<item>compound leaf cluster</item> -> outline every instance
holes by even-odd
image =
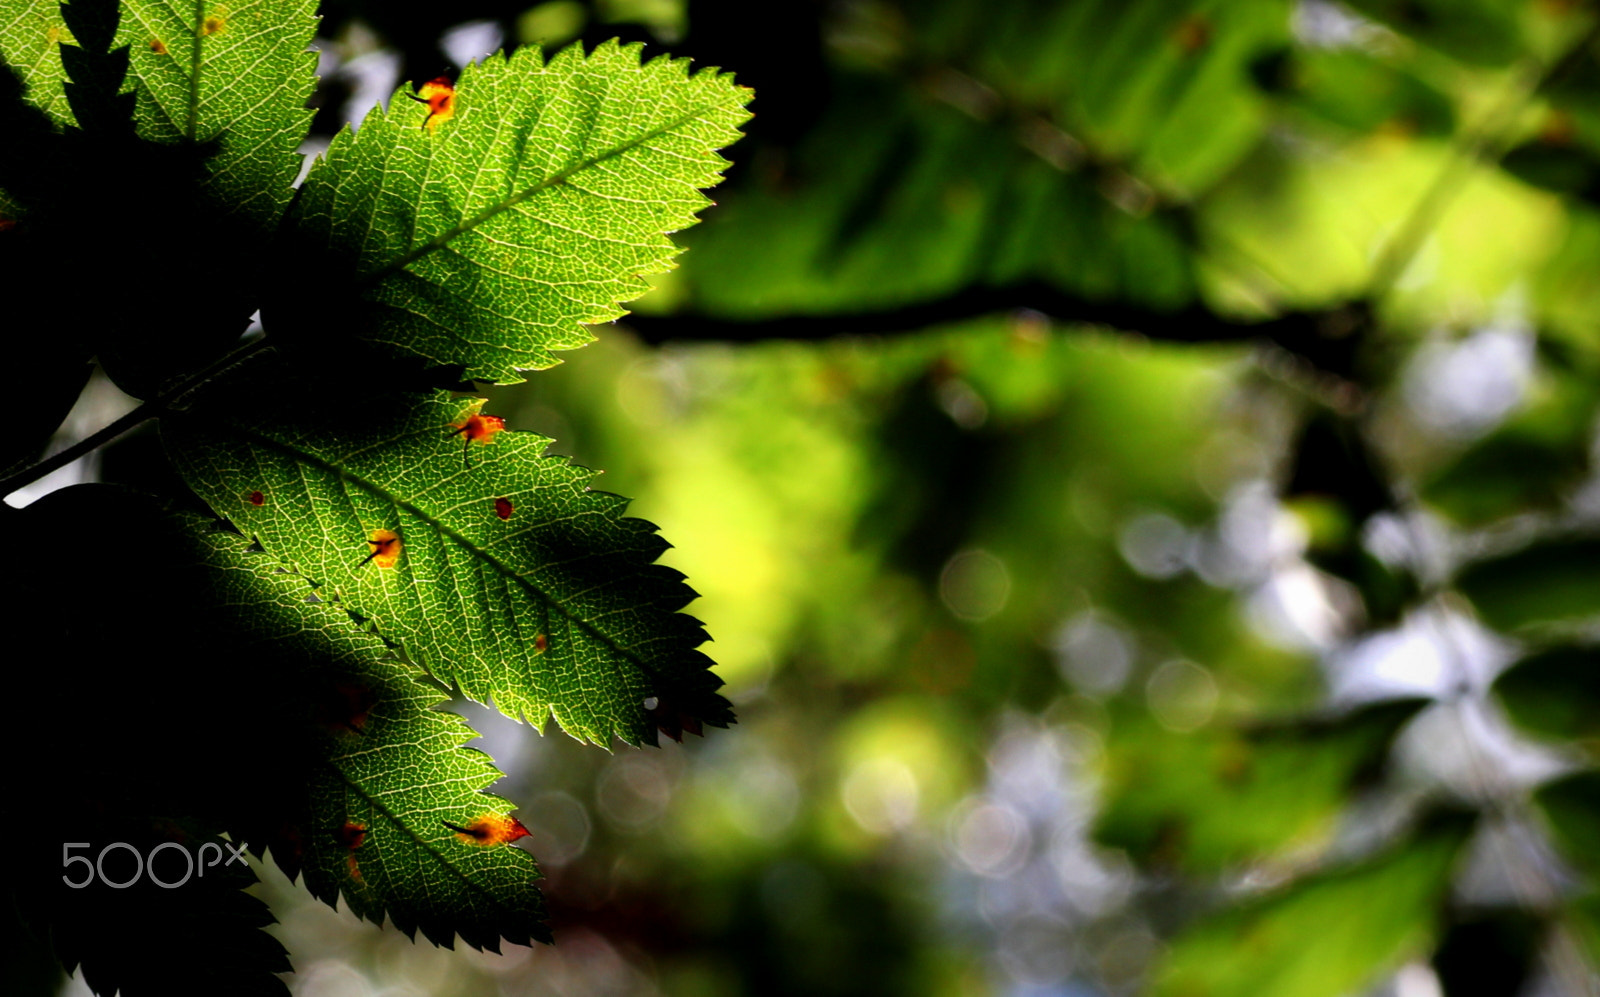
[[[499,774],[458,717],[434,709],[455,690],[538,724],[548,713],[580,740],[637,744],[733,721],[694,619],[677,612],[695,597],[678,573],[652,562],[667,545],[650,523],[624,517],[625,500],[587,487],[593,473],[542,454],[550,440],[504,427],[448,388],[474,380],[510,382],[592,338],[582,325],[612,320],[678,252],[667,234],[691,225],[726,164],[717,151],[737,138],[749,93],[725,75],[617,45],[496,56],[424,91],[432,105],[397,99],[336,139],[296,190],[315,71],[311,0],[231,4],[169,0],[0,0],[0,118],[11,134],[0,154],[0,271],[41,300],[64,301],[54,336],[40,338],[26,365],[64,383],[0,461],[10,467],[63,415],[89,357],[162,424],[162,447],[176,473],[147,495],[82,485],[0,522],[6,541],[54,568],[34,584],[7,581],[16,626],[43,621],[71,645],[69,667],[91,673],[80,707],[87,727],[127,748],[87,743],[40,770],[40,791],[62,778],[94,777],[116,823],[155,842],[225,835],[274,860],[318,897],[445,945],[548,940],[533,857],[512,843],[526,834],[509,802],[484,792]],[[114,939],[46,870],[8,887],[100,994],[153,992],[151,961],[120,963]],[[183,740],[183,726],[139,732],[126,705],[152,677],[107,663],[159,656],[177,716],[212,719],[225,736],[203,757]],[[87,524],[118,551],[90,589],[119,610],[96,621],[45,594],[72,587],[79,571],[44,542]],[[235,992],[282,992],[280,957],[264,948],[226,983]],[[205,966],[167,978],[165,993],[205,990]],[[134,305],[118,319],[83,302],[91,285],[97,298]],[[106,233],[143,232],[137,252]],[[239,338],[256,310],[266,333]],[[254,932],[262,917],[216,920]]]

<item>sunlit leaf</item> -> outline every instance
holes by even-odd
[[[550,440],[530,433],[503,431],[475,440],[462,438],[482,403],[439,394],[397,395],[358,409],[324,396],[286,410],[270,398],[253,397],[170,421],[164,437],[183,474],[204,498],[277,557],[402,646],[406,655],[471,698],[537,724],[549,713],[573,735],[606,744],[615,736],[636,744],[682,721],[724,724],[730,719],[705,655],[694,648],[707,638],[696,619],[675,612],[695,596],[677,572],[651,564],[666,546],[649,523],[622,516],[627,500],[587,487],[593,473],[542,453]]]
[[[243,3],[181,0],[124,0],[115,44],[129,47],[129,82],[137,91],[136,118],[140,137],[160,143],[215,143],[201,187],[202,194],[228,212],[270,226],[288,204],[301,159],[295,153],[308,128],[312,114],[305,106],[315,84],[316,54],[307,50],[316,27],[316,0],[255,0]]]
[[[11,0],[0,8],[0,60],[20,77],[26,88],[26,100],[61,125],[74,122],[65,93],[66,73],[62,65],[58,44],[75,41],[65,25],[59,0]]]
[[[737,140],[750,93],[711,69],[689,75],[685,62],[660,58],[641,64],[639,48],[606,43],[586,56],[575,46],[545,62],[535,47],[468,67],[456,83],[452,118],[442,122],[404,90],[354,132],[343,132],[309,174],[293,215],[296,244],[307,254],[332,253],[342,264],[361,301],[346,316],[369,344],[467,368],[468,376],[482,380],[518,381],[518,371],[555,364],[552,351],[580,346],[592,338],[582,324],[606,322],[625,314],[618,304],[648,290],[641,275],[669,270],[678,251],[666,234],[690,226],[708,201],[700,191],[716,184],[726,163],[715,151]],[[312,320],[320,304],[291,297],[268,307],[267,324]],[[315,256],[296,254],[287,267],[296,269]]]
[[[275,802],[287,830],[252,844],[272,846],[280,865],[303,872],[309,891],[333,906],[341,898],[356,914],[382,924],[386,916],[407,935],[419,930],[434,943],[449,947],[457,933],[471,946],[498,950],[501,938],[521,944],[550,939],[535,881],[540,875],[529,853],[502,840],[466,842],[449,824],[469,825],[490,815],[507,819],[513,804],[484,790],[501,775],[486,754],[462,745],[477,735],[457,716],[434,708],[447,698],[335,602],[306,600],[312,589],[303,577],[278,571],[275,561],[235,534],[219,533],[205,539],[206,559],[226,613],[238,632],[262,643],[300,686],[288,715],[298,717],[309,780]]]

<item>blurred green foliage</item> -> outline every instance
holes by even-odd
[[[432,953],[274,891],[283,937],[310,993],[469,993],[1257,995],[1584,993],[1600,963],[1595,727],[1600,711],[1595,413],[1600,401],[1600,11],[1579,1],[1046,0],[800,3],[765,12],[721,1],[537,4],[464,0],[434,13],[352,0],[326,5],[321,127],[331,132],[373,52],[395,52],[403,78],[437,76],[450,24],[484,18],[509,41],[635,39],[735,71],[758,95],[734,171],[674,272],[596,343],[489,402],[515,427],[545,433],[678,544],[664,560],[688,574],[741,723],[691,744],[609,754],[484,727],[545,869],[557,946],[499,957]]]

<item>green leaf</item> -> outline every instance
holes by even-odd
[[[270,845],[287,873],[303,869],[308,890],[333,907],[341,894],[352,911],[381,925],[386,916],[408,936],[419,930],[434,943],[450,948],[457,933],[472,947],[498,950],[500,937],[521,945],[550,938],[535,881],[540,875],[529,852],[498,842],[486,846],[461,840],[443,821],[466,826],[486,814],[507,815],[512,804],[483,790],[501,775],[483,752],[462,746],[477,734],[456,715],[432,709],[448,699],[334,603],[307,601],[307,580],[278,570],[274,561],[235,534],[215,534],[205,539],[222,613],[237,632],[261,644],[259,653],[287,671],[299,662],[298,693],[287,713],[303,721],[297,728],[308,764],[273,802],[290,832],[246,839],[256,846]]]
[[[381,924],[385,914],[409,936],[419,929],[434,943],[450,948],[454,933],[474,947],[498,951],[500,937],[519,944],[551,940],[535,881],[540,875],[529,852],[498,839],[479,844],[445,824],[471,829],[486,818],[520,829],[509,816],[512,804],[483,790],[501,776],[486,754],[463,745],[477,734],[458,716],[429,708],[444,700],[437,691],[401,673],[400,665],[345,671],[338,677],[372,698],[360,730],[328,730],[329,751],[312,780],[305,875],[308,890],[331,905],[340,894],[353,912]]]
[[[1403,65],[1360,47],[1338,49],[1307,46],[1288,46],[1257,60],[1251,68],[1256,83],[1314,121],[1363,133],[1374,131],[1390,123],[1402,123],[1424,134],[1448,136],[1455,125],[1451,99]]]
[[[1600,573],[1594,569],[1600,561],[1600,539],[1556,539],[1539,542],[1511,554],[1476,562],[1463,571],[1456,582],[1461,592],[1469,597],[1484,620],[1497,629],[1508,630],[1534,624],[1568,622],[1600,614]]]
[[[475,735],[457,716],[430,708],[448,698],[376,634],[236,532],[215,532],[209,518],[165,515],[135,493],[95,484],[57,491],[19,514],[8,549],[59,551],[59,537],[90,524],[118,546],[117,570],[95,574],[76,590],[95,613],[53,596],[83,577],[81,563],[57,559],[3,594],[43,631],[63,635],[62,668],[94,679],[72,695],[87,735],[51,752],[19,780],[40,792],[78,778],[99,788],[80,820],[56,823],[41,846],[59,856],[62,840],[111,841],[130,820],[163,824],[169,814],[197,813],[259,855],[268,852],[291,879],[303,872],[311,892],[332,903],[342,894],[358,914],[449,945],[456,933],[476,947],[547,938],[533,857],[517,847],[489,847],[460,840],[442,821],[465,826],[484,814],[506,814],[511,804],[481,791],[500,775],[484,754],[461,746]],[[121,943],[73,889],[64,891],[60,918],[84,922],[76,937],[85,961],[118,959]],[[204,908],[184,909],[126,913],[130,920],[166,919],[148,926],[148,937],[183,933]],[[127,706],[159,682],[164,722]],[[18,852],[41,849],[37,826],[10,830]],[[42,698],[57,680],[47,675],[21,687],[26,699]],[[59,859],[33,892],[47,899],[59,885]],[[159,670],[104,667],[107,660],[159,661]],[[347,823],[363,824],[366,832],[354,851],[340,833]],[[169,966],[198,958],[173,955],[171,942],[160,949]],[[186,891],[156,890],[177,902]]]
[[[1515,8],[1498,0],[1352,0],[1351,6],[1361,13],[1385,22],[1402,34],[1470,64],[1493,66],[1509,63],[1522,52],[1523,32]]]
[[[1513,720],[1527,730],[1553,738],[1600,743],[1600,651],[1586,646],[1562,646],[1521,659],[1497,678],[1494,689]]]
[[[1564,855],[1587,877],[1592,887],[1600,884],[1600,771],[1589,769],[1553,781],[1539,788],[1534,798],[1545,814]]]
[[[160,143],[216,143],[201,186],[202,194],[231,213],[270,227],[289,203],[300,164],[296,151],[307,131],[313,114],[305,106],[315,84],[316,55],[306,49],[316,29],[315,0],[256,0],[234,4],[189,0],[125,0],[115,44],[129,46],[129,80],[137,91],[136,118],[139,136]]]
[[[276,561],[236,534],[218,533],[199,539],[224,624],[256,645],[255,653],[295,680],[295,694],[277,710],[282,717],[295,717],[306,767],[295,769],[299,782],[284,785],[270,803],[284,832],[262,836],[258,819],[245,839],[258,848],[270,846],[287,873],[303,868],[309,891],[333,906],[341,894],[352,911],[381,924],[387,915],[408,936],[420,929],[434,943],[449,947],[456,933],[474,947],[498,950],[500,937],[522,945],[550,938],[535,881],[540,875],[529,852],[498,842],[488,845],[467,842],[444,824],[447,820],[464,827],[486,814],[507,815],[510,803],[483,790],[501,776],[486,754],[462,745],[477,735],[457,715],[432,709],[448,698],[392,653],[384,641],[331,601],[309,601],[307,579],[280,570]]]
[[[74,39],[66,27],[59,0],[7,0],[0,8],[0,59],[18,75],[25,86],[26,100],[60,125],[73,124],[74,120],[66,96],[65,85],[67,78],[59,50],[59,43],[73,44]]]
[[[1383,972],[1427,951],[1436,932],[1436,911],[1447,898],[1455,858],[1472,824],[1450,817],[1393,851],[1356,867],[1316,876],[1296,883],[1273,896],[1202,921],[1179,936],[1161,963],[1152,993],[1160,997],[1331,997],[1362,992]]]
[[[470,698],[537,723],[549,712],[570,734],[599,743],[654,741],[656,724],[676,737],[679,719],[723,725],[732,720],[707,657],[695,648],[707,638],[698,621],[675,612],[695,596],[677,571],[651,564],[667,545],[648,522],[622,517],[626,499],[587,488],[593,473],[542,453],[549,439],[511,430],[472,443],[456,432],[482,403],[433,395],[398,395],[359,409],[323,396],[287,411],[269,398],[235,395],[233,408],[193,412],[164,425],[165,440],[181,472],[204,500],[347,609],[369,619],[414,661]],[[398,536],[395,561],[372,558],[379,530]],[[654,723],[644,703],[656,697]]]
[[[1110,760],[1106,806],[1096,834],[1106,844],[1127,849],[1138,859],[1174,865],[1189,871],[1214,871],[1328,834],[1353,785],[1378,767],[1396,733],[1427,701],[1412,699],[1371,705],[1341,718],[1249,729],[1207,730],[1179,735],[1150,725],[1125,732]]]
[[[311,170],[292,215],[298,247],[284,263],[292,270],[328,251],[343,261],[360,296],[361,338],[390,352],[419,355],[443,365],[464,365],[473,379],[519,381],[518,371],[555,364],[551,351],[581,346],[592,338],[581,324],[607,322],[626,313],[617,305],[647,291],[642,275],[668,270],[678,250],[665,234],[688,227],[708,201],[699,191],[716,184],[726,163],[715,151],[737,139],[750,93],[711,69],[688,75],[686,62],[659,58],[640,65],[640,47],[605,43],[586,56],[575,46],[545,62],[535,47],[492,57],[462,72],[451,118],[428,122],[432,112],[400,90],[388,110],[371,113],[357,132],[343,132]],[[307,319],[318,303],[301,301],[268,316],[269,329],[286,311]]]

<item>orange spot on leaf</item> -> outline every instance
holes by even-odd
[[[536,652],[541,653],[545,652],[548,647],[548,639],[547,635],[541,633],[535,636],[534,644]]]
[[[429,106],[430,112],[422,126],[431,132],[435,130],[439,124],[449,121],[454,115],[455,88],[449,78],[441,76],[423,84],[414,99]]]
[[[503,520],[510,520],[514,510],[512,503],[506,498],[502,497],[495,499],[494,506],[496,515]]]
[[[363,567],[368,561],[374,562],[379,568],[393,568],[397,563],[401,555],[402,545],[399,535],[392,530],[380,529],[372,532],[367,542],[370,552],[367,558],[362,562]]]
[[[161,39],[152,37],[149,42],[149,49],[154,53],[160,55],[164,55],[168,54],[168,49],[165,43]]]
[[[456,832],[456,836],[464,842],[486,847],[505,844],[531,834],[520,821],[509,815],[485,813],[464,826],[443,822],[446,827]]]
[[[1212,35],[1212,25],[1205,16],[1197,13],[1185,18],[1172,32],[1172,39],[1185,54],[1193,54],[1205,48],[1210,43]]]
[[[249,500],[252,505],[259,507],[265,505],[265,495],[260,491],[254,491],[249,495]]]
[[[325,726],[335,730],[345,729],[358,734],[363,733],[371,709],[378,703],[378,694],[370,688],[353,682],[343,682],[335,685],[319,703],[318,717]]]
[[[449,424],[452,428],[450,435],[462,435],[464,440],[463,453],[463,463],[470,467],[467,461],[467,451],[473,441],[485,444],[491,443],[496,434],[505,430],[505,419],[499,416],[485,415],[474,412],[462,421]]]
[[[344,848],[351,851],[358,849],[364,842],[367,832],[366,825],[356,822],[347,822],[334,831],[335,840]]]
[[[217,16],[209,16],[203,21],[201,31],[202,36],[209,36],[217,34],[223,31],[226,25],[224,18]]]
[[[1540,132],[1540,141],[1548,145],[1565,146],[1572,144],[1577,135],[1576,122],[1570,113],[1560,110],[1550,112]]]
[[[450,424],[454,429],[453,435],[462,435],[469,442],[490,443],[495,435],[505,429],[505,421],[503,417],[477,414],[475,413],[459,423]]]

